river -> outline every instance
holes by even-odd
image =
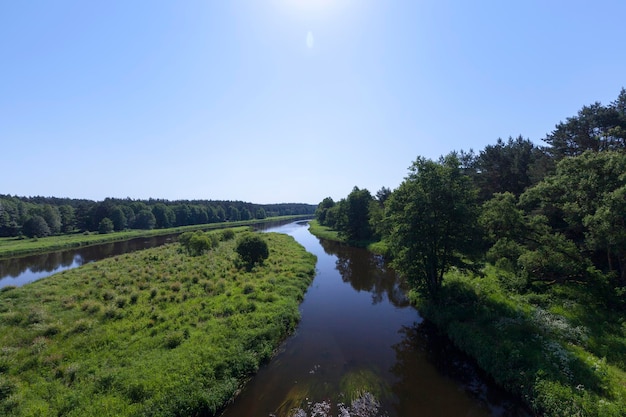
[[[310,252],[317,256],[317,274],[301,305],[301,321],[296,332],[284,342],[278,354],[252,378],[235,400],[223,413],[221,417],[260,416],[322,417],[327,416],[393,417],[416,416],[528,416],[520,404],[500,390],[483,375],[469,359],[453,347],[447,339],[439,336],[433,326],[423,320],[406,298],[402,281],[379,257],[365,250],[319,239],[310,234],[305,223],[292,223],[267,230],[291,235]]]
[[[71,249],[67,250],[0,260],[0,288],[11,285],[16,286],[21,286],[39,279],[45,278],[61,271],[78,267],[84,264],[113,256],[158,246],[172,242],[178,234],[169,235],[139,238]]]
[[[285,224],[261,226],[266,231],[285,233],[292,236],[310,252],[317,256],[316,275],[300,307],[302,319],[295,333],[284,342],[276,356],[251,379],[232,404],[227,407],[221,417],[262,416],[291,417],[358,416],[362,417],[447,416],[529,416],[518,401],[509,397],[486,378],[467,357],[457,350],[411,307],[406,298],[402,281],[381,259],[365,250],[319,239],[309,233],[305,221]],[[116,255],[161,245],[173,241],[176,235],[131,240],[0,261],[0,288],[9,285],[19,286],[83,264]]]

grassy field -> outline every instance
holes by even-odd
[[[7,238],[0,238],[0,259],[23,256],[36,253],[42,253],[72,248],[126,240],[137,238],[182,233],[187,231],[220,229],[227,227],[239,226],[288,220],[294,220],[311,216],[284,216],[268,218],[261,220],[257,219],[246,221],[230,222],[185,226],[163,229],[141,230],[131,230],[104,234],[100,234],[96,232],[64,235],[32,239],[15,237]]]
[[[249,270],[242,268],[234,250],[236,238],[221,242],[218,247],[201,256],[186,255],[178,243],[132,253],[89,264],[18,288],[8,287],[0,291],[0,416],[175,416],[214,415],[233,395],[247,377],[272,356],[279,343],[295,326],[299,318],[298,306],[314,274],[315,258],[289,236],[270,233],[262,235],[269,245],[270,255],[264,264]]]
[[[436,324],[460,348],[476,359],[479,365],[491,375],[499,385],[520,396],[538,415],[555,417],[586,416],[626,416],[626,324],[623,313],[616,312],[598,302],[594,295],[581,286],[556,286],[543,293],[518,293],[504,288],[509,277],[493,267],[487,267],[485,276],[469,276],[454,272],[447,274],[440,303],[434,303],[421,299],[412,293],[412,298],[422,315]]]

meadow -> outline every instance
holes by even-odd
[[[0,416],[62,416],[136,416],[215,415],[235,394],[249,376],[272,357],[279,344],[295,327],[299,319],[298,306],[314,275],[316,259],[288,235],[270,233],[262,235],[269,247],[269,256],[264,263],[249,269],[243,266],[235,251],[238,234],[232,239],[222,237],[217,247],[199,256],[190,256],[178,243],[128,254],[82,266],[18,288],[5,287],[0,296]]]

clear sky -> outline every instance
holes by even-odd
[[[101,199],[108,197],[239,200],[257,203],[300,202],[316,204],[328,195],[336,200],[348,195],[354,185],[375,192],[383,186],[397,188],[418,155],[434,159],[453,150],[480,150],[498,139],[521,135],[538,144],[555,125],[595,100],[608,105],[626,85],[626,1],[530,0],[519,1],[371,0],[222,0],[22,1],[0,0],[0,194]]]

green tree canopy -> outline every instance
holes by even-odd
[[[254,264],[261,263],[269,257],[269,249],[265,240],[259,234],[251,233],[247,233],[238,240],[236,247],[237,252],[248,268],[251,268]]]
[[[105,218],[100,221],[98,230],[100,234],[105,234],[110,233],[114,231],[114,224],[112,220],[108,218]]]
[[[388,200],[387,214],[390,219],[391,228],[389,239],[394,257],[393,263],[399,272],[406,277],[411,284],[431,296],[436,296],[443,282],[444,273],[454,266],[466,269],[473,269],[475,260],[481,247],[478,233],[476,195],[470,179],[462,173],[457,155],[451,154],[436,162],[420,157],[410,167],[408,176]]]
[[[32,237],[44,237],[50,235],[50,230],[48,225],[43,217],[39,215],[35,215],[27,219],[23,226],[23,232],[25,236]]]

